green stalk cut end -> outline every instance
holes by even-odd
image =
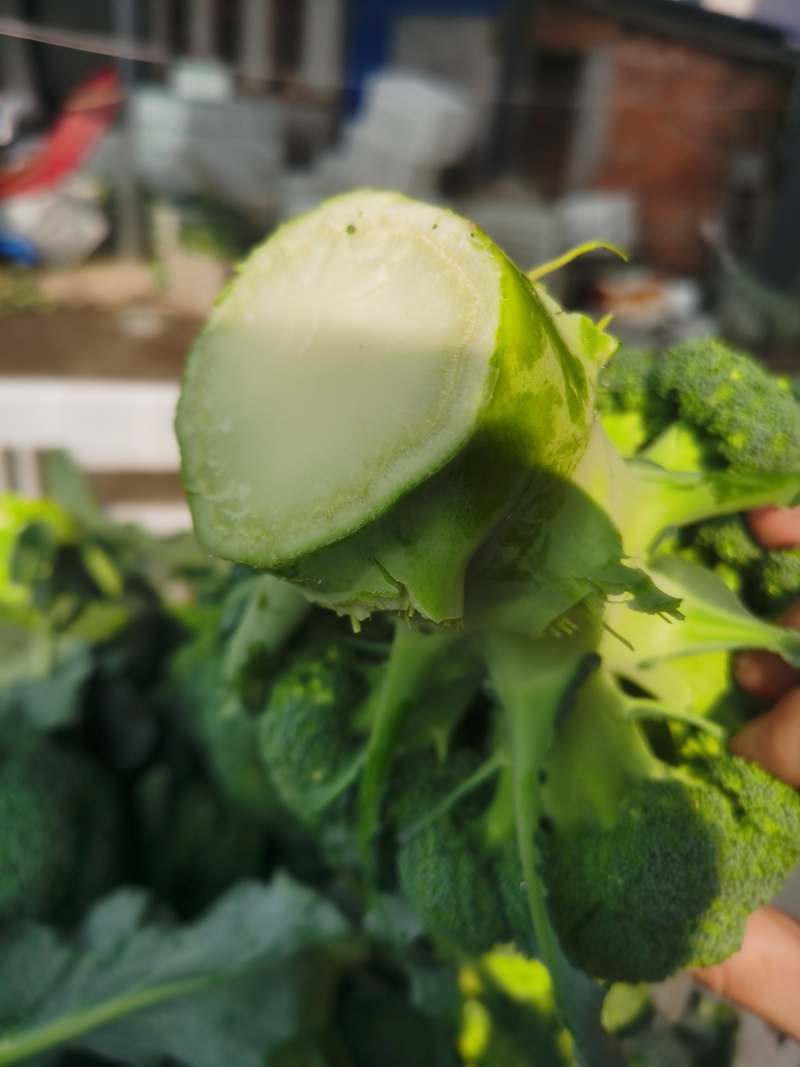
[[[447,211],[385,192],[344,195],[282,228],[253,254],[214,312],[189,359],[176,425],[183,456],[183,475],[199,536],[209,552],[266,567],[278,566],[347,536],[382,514],[398,498],[442,467],[470,437],[498,373],[492,363],[501,311],[502,254],[469,222]]]

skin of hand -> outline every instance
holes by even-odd
[[[750,917],[741,950],[720,965],[695,971],[694,976],[707,989],[736,1003],[766,1020],[789,1037],[800,1040],[800,922],[774,907],[762,907]],[[745,652],[738,656],[734,671],[737,682],[752,693],[776,702],[768,712],[747,724],[732,740],[730,748],[736,755],[755,762],[796,788],[800,788],[800,673],[775,656],[762,652]],[[754,536],[766,548],[786,548],[800,545],[800,507],[788,508],[763,508],[749,513],[748,521]],[[786,625],[800,629],[800,605],[798,601],[780,620]]]

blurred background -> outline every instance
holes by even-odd
[[[473,218],[523,269],[551,261],[584,242],[604,241],[626,252],[627,265],[609,251],[591,250],[549,277],[557,297],[598,317],[613,316],[612,330],[627,343],[657,348],[694,336],[723,335],[793,378],[800,375],[800,0],[0,0],[0,488],[41,495],[41,458],[51,449],[68,448],[110,516],[166,535],[190,527],[179,481],[172,420],[181,371],[189,347],[237,262],[275,226],[338,192],[361,186],[393,189],[447,205]],[[796,1067],[800,1053],[752,1017],[741,1025],[738,1064]],[[680,1019],[692,989],[684,980],[656,992],[661,1020]]]

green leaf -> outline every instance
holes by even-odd
[[[69,636],[56,637],[42,629],[14,626],[0,621],[0,717],[14,713],[38,729],[48,730],[69,724],[75,717],[80,696],[94,665],[91,648],[85,641]]]
[[[149,921],[149,897],[136,889],[119,891],[95,906],[75,940],[67,943],[42,926],[28,925],[10,932],[0,950],[0,1065],[14,1064],[55,1047],[67,1045],[114,1056],[134,1065],[167,1056],[195,1067],[216,1067],[227,1062],[242,1067],[261,1067],[266,1049],[292,1035],[294,1021],[290,962],[303,948],[345,936],[348,924],[333,907],[311,891],[282,876],[268,886],[245,882],[231,891],[195,924],[179,927]]]
[[[750,613],[718,575],[703,567],[675,556],[664,555],[654,560],[650,568],[659,586],[680,600],[682,619],[672,623],[657,616],[629,616],[627,604],[611,604],[606,611],[606,621],[611,630],[628,644],[630,650],[627,654],[622,648],[609,649],[608,661],[624,674],[628,665],[646,667],[660,661],[718,651],[731,651],[743,648],[756,648],[776,652],[794,666],[800,666],[800,636],[796,631],[772,624]]]
[[[582,255],[598,250],[603,250],[611,252],[627,263],[629,256],[616,246],[603,240],[591,240],[569,250],[554,260],[545,263],[527,272],[527,277],[534,282],[538,281],[543,277],[560,269]]]

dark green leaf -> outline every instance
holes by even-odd
[[[226,895],[204,917],[190,926],[178,927],[149,921],[149,898],[135,890],[118,891],[95,907],[74,942],[64,943],[43,927],[31,924],[9,934],[0,949],[0,1065],[13,1064],[57,1046],[70,1045],[119,1057],[138,1066],[164,1055],[195,1067],[217,1067],[221,1064],[261,1067],[265,1049],[291,1035],[293,1020],[290,1004],[292,982],[285,970],[295,955],[308,946],[344,936],[348,927],[338,912],[315,894],[282,876],[268,886],[245,882]]]

